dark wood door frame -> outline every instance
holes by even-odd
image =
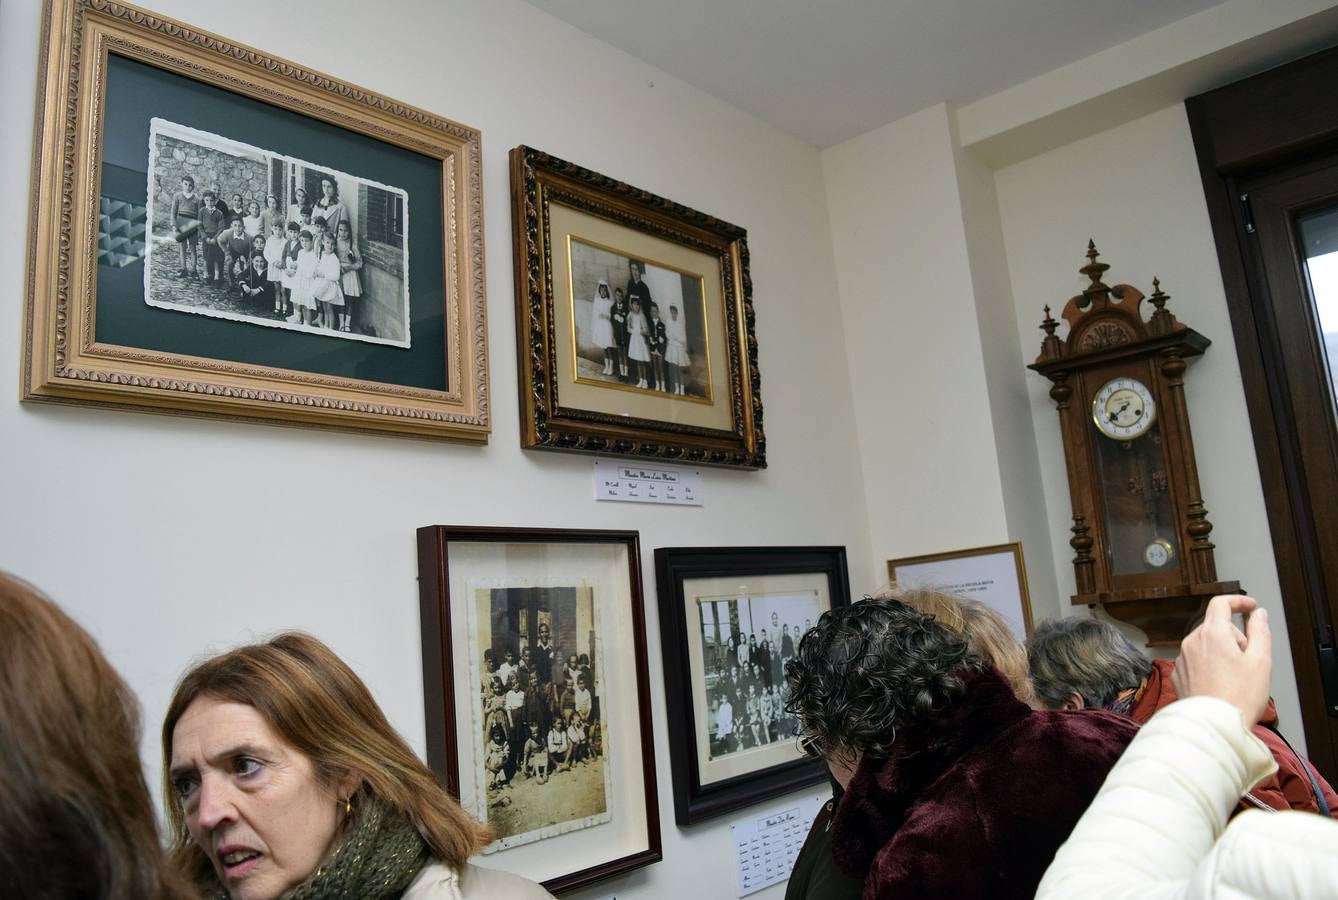
[[[1319,53],[1185,101],[1230,313],[1271,532],[1300,698],[1309,757],[1331,782],[1338,778],[1338,718],[1332,718],[1332,698],[1326,699],[1321,673],[1321,646],[1333,647],[1334,636],[1326,618],[1315,611],[1326,602],[1324,573],[1319,571],[1311,537],[1315,528],[1301,457],[1301,444],[1292,416],[1278,324],[1273,319],[1249,205],[1242,201],[1243,186],[1263,175],[1338,153],[1338,108],[1325,93],[1338,79],[1338,48]]]

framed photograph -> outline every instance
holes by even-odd
[[[489,418],[478,131],[135,7],[101,0],[51,0],[46,4],[27,291],[23,398],[198,415],[487,441]]]
[[[524,447],[591,452],[757,469],[766,465],[746,231],[736,226],[522,145],[511,152],[522,436]]]
[[[552,893],[563,893],[662,859],[656,787],[638,537],[636,532],[432,526],[418,529],[421,611],[428,762],[466,808],[495,829],[498,839],[484,851],[483,866],[496,853],[498,866],[541,882]]]
[[[995,610],[1004,618],[1019,641],[1025,641],[1031,632],[1032,615],[1022,546],[1020,542],[1003,544],[892,560],[888,562],[889,580],[905,587],[929,587],[972,598]]]
[[[845,549],[841,547],[764,547],[756,548],[660,548],[655,553],[676,821],[688,825],[816,783],[826,777],[826,767],[799,749],[797,721],[784,709],[788,696],[783,666],[794,656],[800,639],[827,610],[850,603]]]

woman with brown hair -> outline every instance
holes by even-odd
[[[139,760],[139,709],[134,696],[83,629],[26,583],[0,572],[0,773],[0,896],[32,900],[84,898],[103,900],[175,900],[195,895],[171,869],[161,848],[151,802]]]
[[[469,865],[467,859],[489,841],[489,831],[462,810],[391,726],[359,677],[323,643],[308,635],[287,632],[267,642],[245,646],[203,662],[185,674],[175,691],[162,728],[165,789],[174,860],[211,897],[253,900],[320,898],[435,900],[504,897],[525,900],[550,896],[536,885],[518,877]]]
[[[921,612],[932,616],[951,630],[967,639],[969,649],[1005,677],[1019,700],[1034,708],[1039,708],[1030,674],[1026,648],[1015,637],[1004,620],[996,611],[976,600],[930,588],[902,588],[893,586],[875,596],[898,600]]]

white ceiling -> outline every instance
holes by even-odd
[[[528,0],[532,5],[818,147],[830,146],[941,101],[959,104],[978,99],[1215,5],[1222,0]]]

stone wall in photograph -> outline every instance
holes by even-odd
[[[263,208],[268,186],[268,165],[260,160],[238,156],[207,148],[172,137],[160,134],[156,137],[157,153],[154,169],[153,202],[155,210],[154,221],[155,232],[168,233],[172,227],[169,220],[172,198],[180,189],[181,176],[188,174],[195,178],[196,194],[202,194],[216,185],[221,189],[224,201],[229,204],[232,193],[241,193],[246,203],[255,198]]]

